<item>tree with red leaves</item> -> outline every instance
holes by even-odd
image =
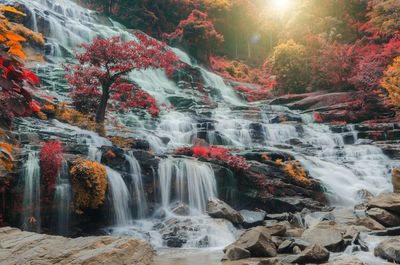
[[[79,65],[65,65],[66,73],[66,78],[69,82],[73,94],[90,95],[96,95],[101,98],[96,110],[96,122],[100,123],[104,122],[107,106],[110,105],[111,109],[118,110],[128,110],[134,108],[145,108],[153,117],[158,116],[160,111],[154,99],[147,93],[139,89],[137,85],[126,77],[131,72],[139,69],[143,70],[160,68],[165,69],[167,75],[171,75],[175,69],[179,68],[178,58],[173,52],[167,49],[165,43],[161,43],[143,34],[135,34],[137,41],[125,42],[121,41],[120,37],[116,37],[105,39],[95,38],[91,44],[82,44],[77,46],[86,50],[83,54],[76,54]],[[112,100],[109,105],[110,98]]]
[[[212,22],[207,19],[207,14],[195,9],[192,12],[186,20],[182,20],[177,27],[175,31],[169,34],[163,34],[171,43],[181,43],[188,46],[190,53],[204,59],[208,60],[212,48],[215,48],[216,46],[224,41],[224,37],[218,33],[216,31]],[[203,55],[199,52],[204,50],[207,54]]]

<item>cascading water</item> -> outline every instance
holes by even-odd
[[[69,233],[70,216],[70,212],[72,192],[69,177],[68,163],[64,160],[62,166],[62,170],[58,176],[56,182],[55,192],[54,199],[54,203],[56,206],[55,215],[56,213],[56,230],[58,234],[67,236]]]
[[[24,191],[23,195],[22,218],[22,226],[24,229],[33,230],[39,232],[41,227],[40,226],[40,175],[41,173],[38,155],[37,151],[30,151],[27,160],[24,165],[23,173]]]
[[[174,201],[188,204],[190,211],[204,212],[206,207],[207,200],[216,197],[216,183],[214,173],[210,166],[206,164],[186,159],[166,159],[160,162],[158,172],[160,184],[160,193],[162,205],[164,209],[169,209],[170,204]]]
[[[132,196],[131,196],[134,204],[137,210],[136,211],[136,217],[140,219],[145,217],[146,216],[147,208],[147,204],[142,181],[142,177],[141,170],[140,166],[138,162],[131,151],[125,155],[125,157],[129,164],[129,172],[131,179],[131,192]]]
[[[239,150],[253,149],[283,151],[294,156],[313,177],[321,180],[328,191],[328,196],[333,205],[351,207],[358,203],[358,190],[365,189],[375,194],[391,191],[390,170],[400,163],[385,156],[379,148],[358,138],[358,132],[351,126],[346,126],[346,133],[338,133],[326,125],[313,123],[314,119],[311,114],[302,114],[285,107],[243,102],[235,93],[232,87],[219,76],[209,72],[192,62],[188,55],[178,49],[172,48],[182,61],[198,71],[204,86],[212,92],[211,99],[216,102],[215,108],[205,109],[194,89],[182,89],[178,82],[171,81],[162,70],[135,71],[130,76],[141,88],[156,98],[159,103],[178,104],[178,108],[162,115],[158,121],[139,117],[131,113],[113,113],[124,126],[136,136],[147,140],[153,153],[166,154],[181,146],[192,145],[195,138],[204,133],[207,140],[212,144],[229,146]],[[190,227],[191,231],[183,230],[180,240],[183,247],[224,247],[235,240],[235,230],[230,223],[212,219],[203,214],[207,199],[217,195],[214,175],[211,168],[205,164],[191,159],[177,159],[167,158],[161,161],[158,170],[159,189],[155,195],[160,203],[159,216],[148,217],[142,177],[135,158],[128,152],[125,157],[129,164],[129,180],[125,183],[120,173],[108,168],[109,193],[116,226],[108,229],[112,234],[138,236],[150,241],[156,247],[165,247],[165,241],[169,242],[168,234]],[[83,8],[68,0],[38,0],[34,1],[18,0],[25,5],[31,14],[32,29],[41,31],[45,21],[49,24],[46,54],[50,62],[71,61],[72,46],[78,43],[90,41],[96,35],[107,37],[120,35],[123,40],[133,40],[133,36],[117,23],[108,20],[108,26],[96,22],[96,14]],[[32,122],[31,126],[44,133],[49,132],[76,138],[76,142],[87,145],[89,159],[101,161],[100,147],[112,145],[110,141],[94,133],[55,121],[41,122],[45,125],[39,128]],[[63,71],[58,63],[46,63],[38,66],[37,73],[48,94],[60,101],[69,101],[66,82],[62,81]],[[37,183],[33,175],[38,174],[38,160],[33,152],[25,166],[26,172],[37,172],[24,174],[26,183],[36,183],[26,193],[24,205],[36,200],[39,189],[33,188]],[[171,211],[177,202],[185,204],[189,207],[189,216],[178,216]],[[135,214],[140,220],[132,220],[132,210],[128,204],[133,201],[138,201]],[[24,218],[35,217],[41,215],[30,211]],[[350,134],[353,141],[346,141]],[[260,109],[251,113],[252,109]]]
[[[111,196],[110,200],[112,204],[112,210],[114,218],[115,224],[118,226],[124,226],[130,224],[132,219],[130,210],[128,205],[130,198],[129,191],[121,175],[116,171],[106,166],[107,173],[108,185],[110,192],[110,196]]]

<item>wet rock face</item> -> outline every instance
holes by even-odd
[[[0,240],[2,243],[0,246],[0,263],[9,264],[107,264],[128,264],[149,265],[153,263],[153,257],[154,251],[149,243],[142,240],[123,237],[114,238],[112,237],[82,237],[73,239],[55,236],[25,232],[14,228],[6,227],[0,229]]]
[[[381,242],[374,250],[374,255],[380,257],[389,261],[389,262],[393,262],[394,261],[398,263],[400,262],[400,238],[394,238]]]

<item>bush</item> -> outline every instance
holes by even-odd
[[[107,173],[105,168],[97,162],[93,162],[88,160],[82,159],[78,159],[73,162],[73,166],[70,172],[71,182],[72,182],[73,200],[73,209],[77,214],[82,214],[85,208],[97,209],[101,205],[103,204],[105,197],[108,182],[107,181]]]
[[[292,40],[290,40],[287,42],[279,45],[274,49],[273,64],[273,71],[276,75],[278,86],[282,92],[287,93],[303,93],[306,91],[306,87],[309,85],[310,79],[308,67],[309,63],[306,53],[305,47],[296,43]]]
[[[392,105],[396,107],[400,107],[400,56],[396,57],[392,65],[390,65],[384,75],[384,77],[382,81],[382,86],[388,93],[388,97]]]
[[[42,172],[42,178],[44,181],[45,189],[45,193],[48,197],[54,189],[56,182],[57,177],[61,170],[63,157],[64,157],[63,149],[60,142],[51,140],[50,142],[44,143],[40,152],[40,161]]]

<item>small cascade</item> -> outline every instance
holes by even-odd
[[[131,186],[131,194],[133,193],[132,197],[133,203],[136,207],[136,217],[140,219],[145,217],[146,216],[147,208],[147,204],[143,187],[141,170],[140,166],[138,162],[131,151],[129,151],[125,156],[125,157],[129,164],[129,172],[131,179],[132,182],[130,186]]]
[[[62,166],[62,170],[57,178],[55,190],[54,203],[56,206],[56,230],[58,234],[67,236],[69,232],[70,216],[70,206],[72,198],[72,191],[70,182],[69,177],[69,171],[68,164],[65,159]]]
[[[160,162],[158,172],[160,184],[160,195],[163,208],[168,209],[171,203],[175,201],[182,203],[188,204],[190,211],[195,211],[204,212],[206,207],[207,200],[216,197],[217,192],[214,172],[208,164],[203,163],[187,159],[173,159],[169,158]]]
[[[40,166],[40,162],[37,151],[30,151],[26,162],[24,165],[23,174],[24,190],[23,197],[22,220],[22,225],[23,229],[37,231],[35,232],[40,232],[40,179],[41,173]]]
[[[114,223],[118,226],[124,226],[130,224],[132,218],[131,213],[129,208],[129,204],[130,196],[129,191],[121,175],[116,171],[106,166],[107,174],[108,178],[109,190],[111,196],[110,200],[113,208]]]

